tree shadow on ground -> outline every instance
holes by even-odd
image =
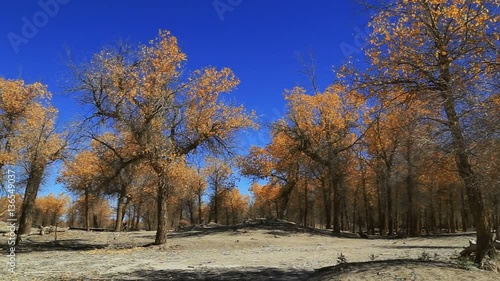
[[[476,232],[464,232],[446,233],[442,232],[444,233],[439,233],[423,234],[416,236],[407,236],[405,233],[404,235],[398,234],[390,236],[377,234],[373,235],[374,234],[364,234],[367,236],[361,239],[384,240],[403,240],[409,238],[435,239],[449,238],[456,237],[467,237],[471,236],[471,237],[476,235]],[[348,235],[352,235],[355,233],[345,233],[344,237],[342,238],[358,238],[356,237],[348,237]]]
[[[289,236],[293,234],[307,234],[333,237],[351,239],[393,240],[403,240],[409,238],[436,239],[447,237],[462,237],[473,236],[476,234],[472,232],[460,233],[444,233],[425,235],[413,237],[409,237],[374,235],[367,235],[369,238],[363,238],[358,235],[360,234],[349,232],[342,232],[338,234],[334,233],[330,230],[302,226],[290,222],[279,220],[266,220],[264,221],[254,221],[236,225],[210,225],[206,226],[196,225],[172,232],[168,234],[168,238],[202,237],[207,235],[223,233],[225,232],[234,235],[239,235],[244,234],[251,230],[269,230],[267,234],[279,236]],[[144,235],[140,238],[155,239],[155,235]]]
[[[431,239],[436,238],[455,237],[463,237],[472,236],[476,236],[476,232],[458,232],[454,233],[438,233],[426,235],[419,236],[425,238]]]
[[[288,236],[291,234],[305,234],[326,236],[335,237],[335,235],[329,230],[320,229],[302,226],[297,224],[282,220],[261,219],[257,219],[234,225],[195,225],[168,234],[168,238],[172,239],[190,237],[197,237],[222,233],[228,233],[234,235],[241,235],[253,230],[268,230],[270,235]]]
[[[49,241],[37,242],[29,240],[21,242],[16,248],[17,253],[45,252],[56,251],[86,251],[104,249],[117,250],[126,249],[130,249],[134,248],[138,246],[137,244],[127,243],[119,243],[111,241],[107,243],[92,243],[87,240],[83,239],[63,239],[56,241]]]
[[[376,246],[382,248],[402,249],[462,249],[465,247],[459,246],[437,246],[427,245],[429,246],[423,245],[408,245],[402,244],[404,245],[398,244],[400,245],[386,245]]]
[[[312,271],[296,270],[285,270],[274,268],[257,268],[224,269],[223,268],[217,269],[210,268],[212,269],[175,270],[140,270],[129,273],[128,272],[125,280],[195,280],[199,281],[204,280],[239,280],[243,281],[264,280],[275,280],[290,281],[307,280]],[[106,276],[113,280],[121,280],[122,276]]]
[[[238,225],[219,225],[217,226],[193,226],[195,227],[179,230],[174,232],[168,233],[167,238],[174,239],[176,238],[195,237],[210,235],[222,233],[238,233]]]
[[[108,246],[105,244],[96,244],[90,243],[83,239],[62,239],[57,241],[40,242],[28,241],[22,241],[16,248],[16,252],[21,253],[37,252],[50,251],[84,251],[100,249],[106,248]]]
[[[431,267],[449,268],[453,265],[447,262],[437,261],[408,259],[394,259],[390,260],[386,260],[362,262],[344,263],[315,270],[315,271],[307,280],[315,281],[330,280],[345,280],[340,277],[354,271],[360,272],[365,271],[383,271],[396,266],[408,266]]]

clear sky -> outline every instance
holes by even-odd
[[[80,108],[70,95],[64,95],[67,49],[79,61],[88,59],[104,46],[123,40],[129,43],[145,43],[156,36],[159,28],[171,31],[188,57],[187,70],[193,70],[205,66],[230,67],[242,82],[232,96],[234,100],[257,112],[262,123],[281,118],[285,104],[283,97],[283,90],[298,85],[308,86],[307,79],[300,72],[301,66],[296,57],[299,52],[305,57],[312,51],[317,62],[317,75],[320,86],[324,87],[333,80],[332,66],[339,66],[351,54],[356,56],[365,41],[367,16],[355,1],[315,0],[154,0],[147,1],[116,0],[15,0],[0,3],[0,76],[11,79],[20,78],[30,83],[38,81],[47,84],[53,95],[53,105],[59,109],[59,123],[63,124],[80,113]],[[264,132],[254,132],[243,140],[245,146],[252,144],[263,145],[267,140]],[[42,194],[61,191],[60,187],[53,184],[53,174],[42,190]]]

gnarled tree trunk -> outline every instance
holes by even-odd
[[[467,154],[467,149],[464,137],[460,126],[459,119],[451,94],[448,93],[444,95],[444,108],[447,116],[455,150],[455,158],[459,174],[464,182],[469,203],[469,207],[473,217],[477,233],[477,248],[475,260],[479,263],[483,260],[484,256],[495,250],[492,244],[492,236],[488,224],[487,216],[480,188],[477,177],[474,173]]]
[[[122,190],[118,199],[118,204],[117,209],[116,220],[114,230],[116,232],[120,232],[122,227],[122,223],[129,198],[127,193],[127,189],[124,187],[122,187]]]
[[[158,184],[157,208],[157,220],[158,222],[156,235],[155,240],[156,245],[166,244],[167,240],[168,226],[168,208],[167,210],[168,203],[167,201],[168,197],[168,193],[167,186],[166,182],[164,178],[160,178]]]
[[[21,238],[20,235],[25,234],[30,234],[32,225],[35,202],[40,185],[42,181],[45,168],[45,165],[39,165],[33,164],[29,171],[26,189],[24,198],[23,203],[21,209],[21,217],[20,215],[18,234],[16,241],[16,245],[19,243]]]

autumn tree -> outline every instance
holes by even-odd
[[[179,223],[184,224],[194,223],[194,213],[195,196],[196,198],[200,187],[204,180],[201,176],[197,167],[190,165],[186,159],[179,158],[177,162],[172,164],[168,171],[169,185],[170,185],[168,197],[170,209],[170,220],[172,226]],[[185,213],[189,213],[189,222],[185,220]]]
[[[476,261],[481,262],[484,256],[493,250],[481,186],[472,165],[468,145],[471,141],[467,133],[468,115],[477,103],[485,100],[490,94],[498,72],[498,43],[499,37],[498,13],[499,0],[476,1],[470,0],[446,1],[429,1],[411,0],[409,1],[396,1],[391,5],[380,8],[370,24],[373,29],[367,53],[374,67],[370,72],[370,84],[384,89],[381,94],[389,92],[392,86],[403,87],[406,98],[425,100],[434,106],[442,115],[437,121],[449,132],[454,151],[458,172],[465,184],[467,195],[477,232],[478,247]],[[380,74],[372,75],[375,71]]]
[[[328,179],[325,183],[331,187],[333,192],[333,229],[334,233],[340,233],[341,229],[340,212],[341,214],[342,182],[345,176],[343,168],[346,160],[346,153],[360,138],[360,120],[365,100],[362,95],[339,84],[333,84],[324,91],[309,96],[303,88],[297,87],[287,93],[285,97],[288,102],[288,111],[285,117],[275,124],[275,130],[286,135],[291,141],[289,145],[290,149],[299,151],[324,168]],[[331,221],[327,218],[326,227],[330,226]]]
[[[250,188],[250,192],[252,193],[253,197],[253,201],[252,206],[254,210],[255,215],[259,217],[272,218],[276,218],[279,212],[278,207],[278,203],[280,188],[278,185],[261,185],[257,183],[253,183]]]
[[[395,162],[396,153],[402,140],[401,124],[403,120],[399,119],[401,112],[392,110],[386,114],[378,114],[374,123],[367,132],[366,139],[368,144],[369,152],[373,154],[376,158],[374,170],[377,174],[378,183],[379,205],[379,227],[381,232],[388,230],[388,235],[392,235],[394,230],[393,189],[393,170]],[[387,225],[385,224],[387,216]]]
[[[185,172],[183,173],[185,176],[181,183],[177,186],[176,190],[178,190],[177,195],[178,198],[177,203],[179,215],[179,220],[184,220],[184,212],[188,216],[190,225],[195,223],[202,224],[204,219],[203,204],[203,197],[206,193],[208,184],[207,181],[206,169],[191,164],[187,166]]]
[[[269,144],[264,147],[260,147],[252,146],[248,154],[244,157],[240,157],[237,162],[242,174],[249,177],[255,181],[265,180],[269,183],[262,188],[271,190],[262,190],[262,192],[270,192],[271,196],[263,196],[273,201],[275,215],[267,214],[270,216],[283,219],[287,210],[291,194],[297,187],[301,177],[315,166],[305,160],[307,158],[301,152],[296,149],[290,149],[290,145],[293,141],[284,132],[275,131]],[[254,193],[256,201],[259,193],[256,189]],[[307,203],[307,193],[305,193],[306,201]]]
[[[203,220],[202,204],[202,198],[206,192],[207,182],[205,177],[203,177],[203,172],[202,174],[201,169],[197,168],[195,176],[195,179],[193,183],[193,188],[195,192],[196,196],[198,211],[198,224],[202,224]]]
[[[11,165],[16,163],[20,156],[19,150],[22,148],[20,134],[20,130],[23,126],[33,124],[34,120],[28,120],[37,115],[29,114],[31,110],[38,106],[41,102],[45,102],[50,99],[50,95],[45,86],[39,83],[27,84],[22,80],[11,80],[0,78],[0,170],[6,165]]]
[[[125,217],[128,207],[133,206],[136,212],[134,224],[137,225],[140,214],[140,209],[144,199],[141,195],[142,190],[150,186],[155,181],[151,179],[152,172],[150,168],[142,163],[127,166],[118,171],[120,162],[115,153],[106,146],[111,144],[114,149],[117,153],[126,153],[125,149],[127,149],[123,139],[109,133],[101,135],[93,135],[88,150],[84,150],[75,155],[72,159],[68,159],[65,164],[59,178],[60,182],[64,183],[69,190],[84,198],[85,221],[85,225],[88,231],[92,223],[91,210],[94,203],[92,199],[96,200],[104,196],[109,196],[117,198],[116,215],[114,231],[119,232],[122,227],[122,223]]]
[[[93,110],[89,120],[104,130],[112,131],[127,137],[125,149],[120,151],[105,140],[101,140],[119,159],[115,175],[119,174],[122,169],[134,163],[143,162],[154,170],[157,180],[157,232],[155,244],[162,244],[166,243],[168,213],[167,206],[169,192],[172,188],[168,174],[173,165],[196,149],[220,150],[226,148],[237,130],[254,126],[252,113],[247,113],[242,106],[233,106],[221,101],[221,94],[230,92],[239,82],[231,70],[210,68],[194,71],[187,80],[182,78],[182,68],[187,56],[178,48],[177,39],[168,32],[161,31],[158,37],[147,44],[134,48],[105,49],[94,56],[90,63],[74,67],[74,85],[73,90],[80,93],[80,100]]]
[[[122,163],[121,155],[128,155],[134,152],[138,148],[131,143],[131,135],[126,133],[108,132],[100,135],[92,132],[90,133],[91,143],[91,150],[97,158],[94,157],[94,166],[97,165],[99,170],[93,181],[93,190],[96,196],[100,194],[117,197],[116,216],[114,229],[115,233],[121,231],[122,224],[127,210],[131,205],[133,197],[137,197],[143,187],[151,182],[147,177],[151,175],[151,169],[143,163],[139,162],[121,167]]]
[[[497,172],[500,170],[500,141],[499,137],[500,127],[500,90],[498,92],[490,96],[485,102],[481,104],[482,109],[477,111],[479,116],[475,120],[474,130],[472,134],[477,137],[480,136],[479,141],[471,147],[471,151],[474,156],[472,160],[473,164],[474,170],[478,171],[481,182],[485,190],[485,196],[487,205],[491,211],[492,222],[490,224],[495,229],[496,235],[495,240],[500,240],[500,173]]]
[[[358,220],[359,228],[363,227],[372,234],[375,234],[375,227],[374,210],[376,205],[375,202],[377,191],[375,187],[377,182],[372,180],[376,177],[373,169],[370,169],[370,165],[369,160],[366,159],[366,148],[362,145],[358,145],[354,147],[359,151],[356,154],[357,163],[356,165],[359,177],[358,190],[362,199],[363,204],[364,218],[362,221],[361,211],[358,212],[359,216]]]
[[[78,154],[71,160],[66,161],[60,174],[58,181],[64,183],[69,190],[75,193],[79,196],[83,196],[84,200],[85,226],[89,232],[91,224],[90,221],[91,197],[95,197],[99,176],[103,174],[104,165],[103,165],[95,153],[91,151],[83,151]]]
[[[364,122],[371,122],[364,139],[367,149],[368,155],[372,158],[371,167],[376,174],[376,185],[378,190],[379,226],[381,230],[388,231],[388,235],[393,235],[397,222],[395,217],[399,202],[395,202],[395,195],[406,193],[406,199],[405,212],[407,217],[410,236],[416,236],[414,209],[416,183],[415,162],[415,155],[418,151],[423,149],[423,144],[429,142],[425,128],[431,126],[423,121],[423,117],[434,117],[426,109],[425,104],[414,104],[410,107],[400,96],[400,92],[387,93],[388,100],[380,100],[378,105],[373,109],[375,113]],[[397,186],[406,186],[405,190],[399,190]]]
[[[35,212],[34,223],[42,226],[51,225],[56,225],[61,221],[62,217],[66,212],[71,199],[66,195],[62,193],[55,197],[51,192],[51,194],[37,198],[35,204]]]
[[[246,215],[248,210],[249,200],[249,196],[245,196],[241,194],[238,188],[234,188],[229,190],[222,199],[221,205],[221,209],[223,211],[227,225],[232,224],[234,225],[240,222]]]
[[[64,156],[64,151],[68,144],[67,138],[56,131],[55,125],[55,121],[57,114],[57,110],[49,105],[40,103],[33,103],[26,112],[26,118],[19,130],[19,137],[22,148],[19,150],[22,157],[26,175],[26,186],[19,224],[19,234],[30,234],[34,209],[36,197],[45,174],[50,165]],[[18,237],[16,244],[19,242],[20,236]]]
[[[118,196],[119,202],[124,206],[120,207],[124,210],[121,212],[117,212],[117,218],[123,218],[125,214],[125,210],[128,206],[128,219],[129,229],[139,230],[141,219],[144,217],[145,213],[151,210],[154,210],[154,204],[150,204],[155,197],[155,187],[157,183],[154,172],[148,165],[134,165],[132,170],[129,170],[130,174],[125,175],[131,179],[128,186],[122,185],[122,189]],[[118,230],[115,223],[115,231],[119,231]],[[118,208],[120,208],[119,204]]]
[[[215,223],[219,223],[221,205],[228,195],[231,190],[235,188],[235,178],[231,166],[227,163],[219,159],[211,158],[206,159],[206,166],[204,172],[206,174],[208,186],[212,190],[211,201],[212,207],[211,216],[213,213],[213,219]]]
[[[133,194],[137,194],[142,186],[144,178],[140,177],[138,172],[136,171],[140,169],[140,166],[130,165],[120,170],[119,174],[110,181],[106,181],[107,185],[106,194],[118,197],[117,204],[114,231],[117,232],[121,231],[124,218],[125,218],[126,212],[132,201]]]
[[[87,221],[87,217],[92,217],[91,226],[95,228],[107,228],[113,225],[111,219],[114,212],[110,205],[109,201],[105,198],[99,197],[95,197],[94,195],[90,195],[87,199],[83,196],[78,197],[75,201],[72,202],[68,208],[66,213],[67,221],[68,226],[73,227],[86,227]],[[87,206],[87,200],[93,203]]]
[[[19,220],[19,234],[25,234],[30,232],[35,202],[38,190],[43,178],[44,171],[48,165],[60,156],[62,144],[58,134],[54,132],[53,123],[57,112],[47,104],[51,97],[45,86],[40,83],[26,84],[21,80],[11,80],[0,78],[0,170],[6,165],[13,165],[22,160],[26,169],[27,179],[27,186],[25,192]]]

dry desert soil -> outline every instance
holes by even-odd
[[[201,226],[169,233],[167,245],[161,246],[151,246],[156,232],[144,231],[115,233],[109,232],[90,232],[71,230],[58,234],[58,241],[54,242],[54,235],[32,235],[26,238],[16,250],[16,272],[12,274],[8,270],[6,255],[0,269],[0,280],[288,280],[488,280],[500,280],[499,272],[479,270],[471,263],[457,260],[458,254],[473,236],[473,234],[463,234],[401,239],[366,239],[332,236],[330,232],[297,226],[291,223],[276,221],[262,221],[233,226]],[[0,244],[3,253],[7,253],[7,237],[2,235]],[[345,259],[338,257],[342,254]]]

